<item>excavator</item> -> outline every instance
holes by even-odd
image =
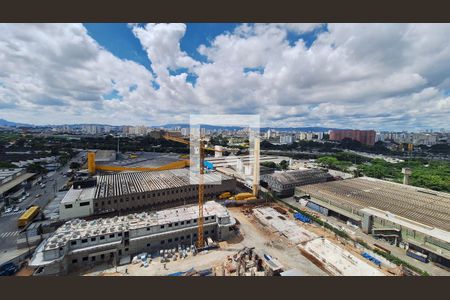
[[[186,168],[190,166],[190,160],[183,160],[174,162],[158,167],[136,167],[116,166],[96,165],[95,160],[95,152],[88,152],[87,158],[88,160],[88,171],[92,176],[97,171],[157,171]],[[202,249],[204,246],[204,233],[203,226],[204,222],[203,213],[204,185],[203,176],[199,176],[198,201],[199,214],[198,219],[198,233],[197,248]],[[238,200],[247,200],[247,198],[256,199],[258,190],[259,178],[259,139],[255,138],[255,161],[253,187],[253,193],[242,193],[235,196],[241,199]],[[201,139],[200,142],[199,152],[200,160],[200,175],[203,175],[205,171],[205,151],[213,151],[224,152],[227,150],[220,150],[206,147]],[[190,142],[184,139],[168,135],[164,135],[163,138],[167,140],[181,143],[190,146]],[[244,194],[250,194],[248,195],[242,195]]]

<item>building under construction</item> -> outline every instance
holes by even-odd
[[[330,174],[324,171],[317,169],[305,169],[301,170],[292,170],[290,171],[276,172],[272,174],[261,175],[261,181],[267,183],[269,189],[276,194],[281,197],[288,197],[294,195],[295,187],[305,185],[324,182],[332,180],[333,178]]]
[[[74,270],[90,267],[99,263],[109,263],[118,264],[121,259],[128,260],[133,256],[142,252],[157,253],[163,249],[172,249],[182,245],[194,245],[197,239],[199,209],[197,205],[190,205],[150,213],[144,212],[109,218],[102,218],[89,221],[76,219],[67,222],[56,230],[53,234],[38,246],[29,264],[32,267],[36,268],[35,275],[57,275],[66,274]],[[229,214],[225,207],[213,201],[205,202],[203,207],[204,237],[220,241],[228,239],[236,222]]]
[[[75,183],[60,203],[60,219],[67,219],[88,216],[94,214],[101,214],[124,211],[148,209],[160,209],[198,202],[198,186],[189,175],[189,169],[172,170],[148,172],[125,172],[114,174],[96,176],[92,184]],[[205,179],[204,200],[213,199],[220,194],[226,191],[234,193],[236,188],[236,180],[226,175],[213,171],[204,175]]]
[[[427,255],[429,259],[450,267],[450,194],[430,190],[366,177],[308,185],[296,188],[297,196],[310,195],[301,200],[305,206],[327,215],[335,216],[343,220],[348,220],[360,226],[364,232],[371,234],[377,237],[389,240],[398,245],[405,245],[414,250],[419,251]]]

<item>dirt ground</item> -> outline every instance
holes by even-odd
[[[29,267],[25,267],[23,268],[16,273],[15,276],[32,276],[32,275],[34,271],[34,269]]]
[[[325,272],[315,265],[301,254],[296,245],[289,244],[288,240],[260,224],[253,216],[246,216],[240,208],[229,208],[230,214],[240,222],[240,230],[244,240],[234,246],[240,246],[241,248],[245,246],[250,247],[255,247],[256,250],[263,254],[268,254],[276,259],[285,266],[285,270],[293,268],[299,269],[309,276],[327,276]]]
[[[88,276],[163,276],[178,272],[184,272],[192,268],[199,270],[210,268],[223,263],[227,258],[245,247],[254,247],[261,254],[268,254],[277,259],[286,269],[296,268],[302,271],[307,275],[312,276],[325,276],[327,274],[311,262],[300,253],[296,245],[290,245],[285,238],[263,226],[251,216],[246,216],[239,207],[229,209],[231,215],[239,221],[239,234],[228,240],[219,243],[221,248],[200,253],[195,256],[191,254],[187,258],[166,263],[161,263],[161,259],[157,258],[150,262],[149,267],[144,267],[141,263],[122,266],[114,267],[105,268],[105,266],[94,269],[87,273]]]
[[[220,264],[226,260],[228,256],[232,255],[245,247],[254,247],[256,251],[262,255],[267,254],[275,258],[283,265],[285,270],[295,268],[310,276],[326,276],[327,273],[301,254],[296,244],[290,244],[288,239],[278,233],[263,225],[251,214],[246,213],[242,208],[236,207],[229,208],[230,213],[239,223],[239,234],[227,241],[219,242],[220,248],[206,252],[200,253],[195,256],[191,255],[184,259],[161,264],[161,259],[157,258],[151,262],[148,267],[144,267],[141,263],[117,267],[117,273],[115,267],[111,267],[104,269],[91,270],[87,275],[114,276],[128,275],[135,276],[162,276],[177,272],[184,272],[192,268],[198,270],[202,270],[213,267]],[[323,236],[341,247],[346,249],[355,254],[358,254],[357,249],[352,245],[345,243],[334,234],[316,225],[306,224],[300,225],[319,236]]]
[[[114,267],[104,270],[95,270],[85,275],[90,276],[164,276],[178,272],[185,272],[192,268],[198,270],[202,270],[210,268],[215,265],[222,263],[229,256],[241,249],[227,248],[229,249],[219,249],[202,252],[194,256],[191,255],[184,259],[162,263],[160,258],[157,258],[150,262],[148,267],[144,267],[141,262],[137,264],[129,264],[122,266],[117,266],[117,273]]]

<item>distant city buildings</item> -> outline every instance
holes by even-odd
[[[408,132],[404,131],[400,132],[388,131],[358,130],[331,130],[326,132],[316,131],[302,131],[294,129],[291,130],[285,129],[270,128],[266,131],[262,131],[260,137],[264,140],[277,145],[288,145],[298,141],[320,141],[324,140],[337,141],[341,141],[346,138],[361,142],[367,145],[373,145],[377,142],[383,142],[395,148],[400,144],[407,144],[432,146],[436,144],[442,144],[449,143],[450,139],[450,134],[443,128],[434,130],[428,129],[418,132]],[[126,125],[119,126],[92,124],[78,124],[68,125],[61,125],[43,126],[21,129],[19,130],[25,133],[40,133],[45,132],[53,134],[74,135],[98,135],[98,136],[111,134],[131,137],[149,135],[154,138],[160,139],[164,134],[168,134],[179,137],[187,137],[194,132],[186,125],[181,125],[155,127],[151,127],[143,125],[134,126]],[[230,145],[244,143],[236,140],[248,137],[248,128],[208,127],[202,127],[200,130],[201,135],[206,139],[211,137],[220,135],[227,138]]]
[[[319,141],[324,139],[325,132],[309,132],[287,131],[277,131],[273,129],[268,129],[266,133],[263,136],[264,139],[274,144],[291,144],[297,141],[310,141],[314,140]]]
[[[376,135],[380,141],[389,141],[397,143],[403,143],[408,144],[410,143],[414,145],[423,145],[430,146],[434,145],[438,143],[448,143],[448,134],[440,132],[433,132],[426,130],[428,131],[415,133],[403,132],[381,132]]]
[[[335,141],[341,141],[347,138],[348,139],[354,140],[366,145],[374,145],[375,143],[376,132],[373,130],[331,130],[330,133],[330,140]]]
[[[292,144],[294,139],[293,140],[293,135],[281,135],[280,138],[280,144]]]
[[[189,128],[181,128],[181,135],[184,136],[189,136],[190,133]]]

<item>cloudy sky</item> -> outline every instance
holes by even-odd
[[[190,114],[261,114],[261,126],[321,126],[346,128],[407,130],[450,128],[450,24],[35,24],[0,24],[0,118],[23,123],[46,124],[95,123],[119,125],[153,125],[188,122]]]

